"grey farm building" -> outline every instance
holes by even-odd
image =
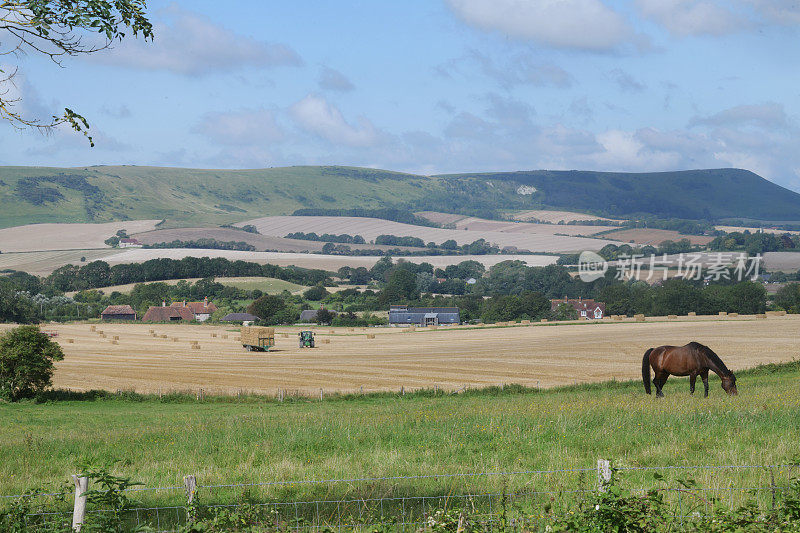
[[[389,311],[389,324],[411,324],[423,326],[443,324],[460,324],[460,312],[458,307],[410,307],[403,305],[392,305]]]

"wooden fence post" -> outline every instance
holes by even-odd
[[[196,477],[193,475],[188,475],[183,478],[187,496],[187,521],[191,522],[193,519],[192,506],[196,491]]]
[[[79,533],[84,522],[86,509],[86,498],[85,494],[88,489],[88,477],[80,477],[76,475],[72,476],[75,487],[75,493],[73,514],[72,529]]]
[[[611,481],[611,470],[610,461],[602,459],[598,459],[597,464],[597,474],[598,492],[606,492],[607,488]]]

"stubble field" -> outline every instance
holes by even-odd
[[[321,388],[328,393],[392,391],[439,387],[448,391],[513,383],[542,388],[615,379],[640,379],[640,363],[646,348],[666,344],[681,345],[694,340],[711,346],[733,371],[763,363],[792,361],[800,354],[795,341],[800,334],[800,316],[757,318],[752,317],[653,319],[649,322],[593,323],[470,328],[452,327],[406,332],[399,328],[315,328],[318,348],[300,350],[297,345],[298,327],[277,329],[275,350],[267,353],[246,352],[238,341],[236,328],[198,325],[98,324],[94,333],[87,324],[55,325],[46,329],[55,333],[67,357],[57,365],[54,386],[75,389],[133,390],[144,393],[203,390],[207,393],[237,394],[239,390],[274,395],[280,389],[303,395],[318,396]],[[199,349],[192,348],[190,342],[197,341]]]

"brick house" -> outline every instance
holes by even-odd
[[[194,316],[194,320],[201,322],[208,320],[213,313],[218,310],[217,306],[214,304],[209,302],[207,297],[201,302],[187,302],[185,301],[172,303],[170,307],[177,308],[186,308],[190,309]]]
[[[576,311],[580,319],[602,319],[605,315],[605,303],[596,301],[592,299],[585,299],[581,298],[575,299],[570,299],[565,297],[562,299],[557,299],[551,300],[551,311],[556,311],[561,304],[565,304],[572,306]]]

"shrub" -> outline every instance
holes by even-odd
[[[59,345],[53,341],[36,326],[21,326],[11,330],[0,338],[0,397],[13,401],[34,396],[39,392],[50,386],[54,369],[53,362],[62,360],[64,356]]]

